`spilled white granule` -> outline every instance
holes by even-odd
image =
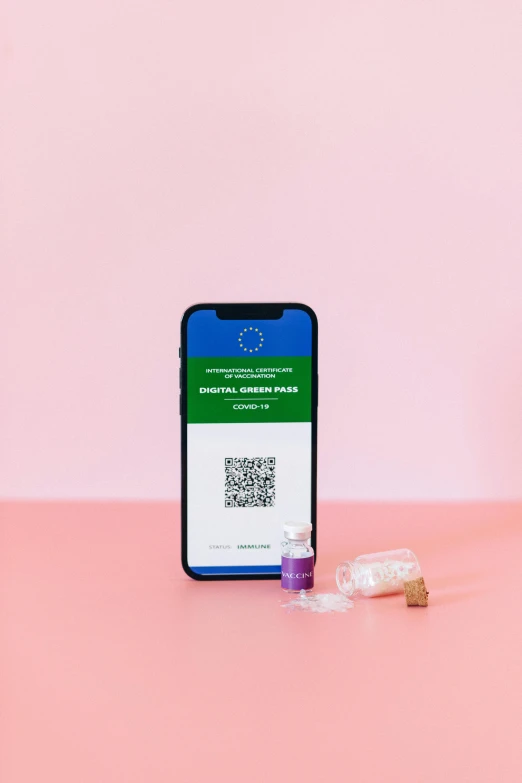
[[[353,602],[342,593],[316,594],[301,590],[298,596],[288,602],[280,605],[290,611],[306,611],[318,613],[335,612],[345,612],[353,607]]]

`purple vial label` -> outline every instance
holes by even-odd
[[[308,590],[313,588],[314,584],[314,555],[304,558],[291,558],[283,556],[281,566],[281,588],[289,590]]]

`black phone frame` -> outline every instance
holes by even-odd
[[[252,580],[280,579],[280,574],[199,574],[193,571],[188,564],[187,507],[187,328],[189,318],[195,312],[201,310],[215,310],[219,317],[238,320],[251,319],[269,319],[281,317],[285,309],[296,309],[304,311],[310,316],[312,327],[312,383],[311,406],[312,441],[311,466],[311,514],[312,530],[311,543],[314,550],[314,563],[317,557],[317,429],[318,407],[318,323],[316,313],[308,306],[301,303],[202,303],[193,305],[186,310],[181,320],[181,345],[179,350],[180,364],[180,384],[179,407],[181,426],[181,543],[182,565],[186,574],[197,581]]]

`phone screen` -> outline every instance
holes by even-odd
[[[312,469],[313,323],[308,311],[288,308],[279,318],[230,320],[218,317],[215,309],[196,310],[188,317],[186,337],[186,475],[187,565],[196,574],[218,575],[279,574],[284,522],[289,521],[312,521]]]

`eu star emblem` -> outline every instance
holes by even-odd
[[[258,352],[263,346],[264,339],[263,334],[257,327],[247,326],[240,332],[238,340],[240,349],[244,352],[251,353]]]

